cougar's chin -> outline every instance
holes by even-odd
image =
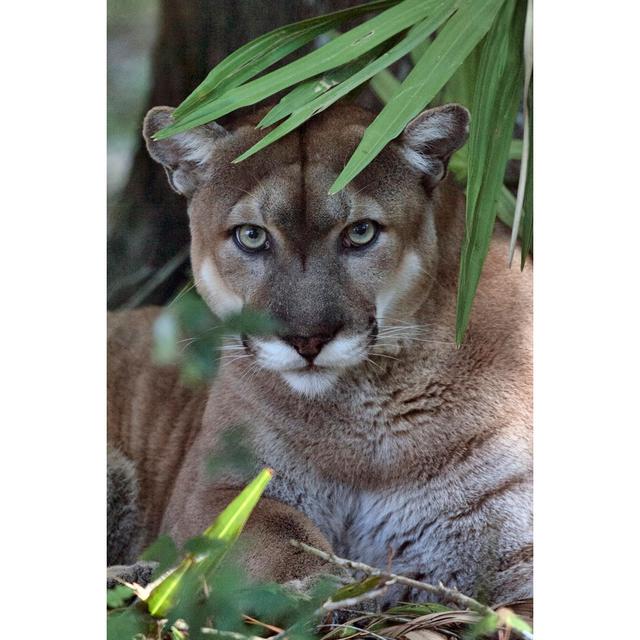
[[[309,397],[313,397],[322,395],[332,388],[338,378],[338,373],[331,370],[318,368],[281,372],[283,378],[292,390],[302,395]]]

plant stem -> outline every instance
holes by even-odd
[[[328,553],[297,540],[290,540],[291,545],[308,553],[316,556],[335,565],[363,572],[369,575],[378,576],[436,595],[442,596],[465,608],[475,611],[485,616],[493,616],[497,615],[493,609],[462,593],[455,589],[446,587],[441,583],[434,585],[376,568],[361,562],[354,561],[339,557],[332,553]],[[515,628],[511,628],[512,632],[530,640],[534,637],[529,634],[522,633]]]
[[[263,640],[265,639],[258,636],[250,636],[235,632],[229,631],[222,631],[217,629],[206,627],[202,627],[200,630],[202,634],[207,635],[217,636],[221,638],[225,638],[231,640]]]

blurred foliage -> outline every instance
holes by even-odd
[[[154,324],[154,357],[159,364],[176,364],[180,367],[183,383],[193,385],[205,382],[211,379],[217,371],[220,357],[220,349],[225,337],[247,334],[262,335],[273,333],[279,327],[267,314],[244,308],[240,313],[231,315],[222,320],[214,316],[200,296],[191,288],[181,293],[163,311]]]
[[[306,596],[296,596],[278,584],[251,584],[235,562],[223,562],[227,553],[240,534],[272,475],[271,469],[264,469],[223,511],[202,535],[187,541],[179,555],[175,546],[166,536],[158,539],[144,554],[144,558],[160,562],[153,581],[147,588],[136,585],[118,586],[107,592],[108,622],[108,638],[124,640],[141,633],[146,637],[158,637],[158,629],[166,637],[200,638],[206,636],[202,628],[211,628],[213,623],[218,631],[252,635],[256,632],[248,625],[247,615],[285,624],[291,628],[290,637],[305,638],[310,636],[304,624],[335,589],[332,583],[321,580]],[[133,602],[129,602],[132,592],[136,597]]]
[[[257,462],[251,448],[246,444],[250,441],[247,427],[243,425],[237,425],[222,432],[216,451],[209,458],[207,467],[210,474],[213,478],[226,473],[242,477],[249,475],[256,469]]]
[[[456,609],[437,603],[400,603],[382,613],[371,612],[371,606],[358,611],[359,605],[394,583],[381,574],[355,578],[340,587],[338,577],[319,576],[304,591],[278,584],[250,581],[235,556],[228,555],[244,528],[273,474],[272,469],[263,469],[231,502],[202,534],[187,541],[180,551],[168,536],[161,536],[143,553],[143,559],[156,561],[158,565],[149,585],[123,584],[107,591],[108,640],[199,639],[214,635],[232,640],[250,640],[260,637],[296,640],[373,637],[379,640],[445,640],[462,637],[473,639],[491,636],[496,630],[513,630],[526,639],[532,637],[530,625],[510,609],[502,607],[483,616],[474,611]],[[351,619],[338,623],[348,613]],[[479,610],[486,610],[477,602]]]

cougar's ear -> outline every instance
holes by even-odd
[[[224,128],[214,122],[189,130],[161,140],[154,140],[153,137],[157,132],[173,123],[173,108],[161,106],[152,108],[147,114],[144,120],[143,134],[150,156],[164,167],[171,187],[177,192],[187,197],[191,196],[200,183],[206,178],[208,161],[211,156],[216,141],[229,134]]]
[[[403,133],[400,140],[403,147],[403,155],[412,167],[425,175],[430,185],[434,186],[445,177],[449,160],[452,154],[464,144],[467,138],[470,116],[469,111],[463,106],[456,104],[449,104],[444,106],[429,109],[421,113],[408,124]]]

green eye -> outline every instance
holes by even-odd
[[[234,237],[237,244],[241,249],[251,252],[260,251],[269,247],[268,235],[265,229],[259,226],[246,224],[236,227],[234,231]]]
[[[353,224],[346,229],[343,242],[348,247],[362,247],[369,244],[375,240],[378,234],[379,227],[377,223],[372,220],[364,219]]]

